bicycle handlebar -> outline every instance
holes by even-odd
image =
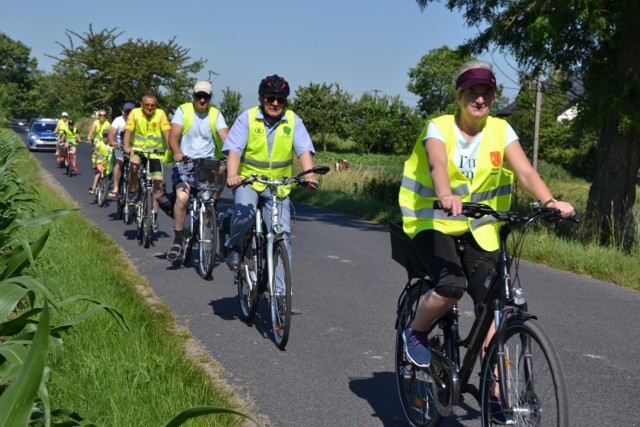
[[[526,215],[513,211],[497,211],[485,204],[470,202],[462,202],[462,215],[472,218],[477,219],[488,215],[511,225],[521,223],[525,223],[537,218],[541,218],[551,222],[558,222],[564,220],[568,220],[577,223],[575,210],[570,218],[562,218],[560,209],[552,208],[547,208],[541,207],[539,202],[535,202],[531,204],[533,211],[531,214]],[[442,210],[442,205],[438,199],[433,204],[433,208]]]
[[[308,181],[302,176],[312,173],[316,173],[322,175],[327,173],[331,169],[327,166],[317,166],[301,172],[295,176],[278,179],[278,178],[271,180],[266,176],[262,176],[260,177],[255,173],[248,177],[244,178],[240,185],[244,186],[256,182],[264,184],[268,186],[273,186],[277,187],[294,183],[298,185],[309,185],[312,183]]]

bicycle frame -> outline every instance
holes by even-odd
[[[279,240],[284,240],[284,228],[280,222],[280,213],[278,207],[277,190],[277,186],[270,186],[272,208],[271,211],[271,228],[267,230],[266,239],[266,251],[268,278],[268,285],[271,295],[275,295],[275,284],[273,278],[274,266],[273,253],[274,243]]]
[[[242,186],[256,182],[264,185],[270,192],[263,198],[259,196],[251,231],[246,233],[242,251],[242,264],[240,272],[235,275],[240,301],[242,319],[249,322],[255,314],[260,291],[268,286],[269,300],[273,332],[276,345],[283,350],[287,343],[290,329],[292,290],[289,245],[286,240],[284,226],[282,222],[282,203],[289,203],[288,199],[278,199],[278,188],[292,184],[312,185],[302,177],[311,172],[323,174],[328,172],[329,168],[320,166],[301,172],[295,177],[270,179],[266,176],[260,177],[255,174],[243,180]],[[265,230],[266,225],[262,211],[267,204],[269,211],[270,227]],[[265,272],[263,262],[266,262],[267,279],[263,278]],[[279,289],[280,282],[284,286]]]

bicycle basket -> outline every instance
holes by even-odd
[[[390,221],[389,225],[391,241],[392,259],[397,262],[411,272],[424,272],[424,269],[416,256],[412,240],[404,232],[401,221]]]
[[[194,159],[193,163],[194,169],[194,176],[195,186],[198,190],[221,191],[224,187],[226,179],[226,165],[218,159]]]

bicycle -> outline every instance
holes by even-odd
[[[148,153],[162,154],[157,150],[147,151],[136,150],[132,152],[140,157],[140,163],[138,171],[138,192],[142,193],[139,201],[135,204],[136,214],[136,222],[138,233],[138,238],[140,243],[144,248],[148,248],[151,244],[153,223],[155,222],[154,213],[153,179],[151,174]]]
[[[551,342],[528,309],[518,277],[519,250],[529,226],[541,218],[553,223],[562,220],[558,209],[542,208],[537,202],[532,204],[533,212],[528,215],[505,211],[496,211],[481,203],[463,203],[463,214],[474,219],[490,216],[505,224],[500,228],[500,245],[497,269],[488,268],[485,280],[481,282],[486,290],[482,303],[476,305],[476,318],[466,338],[460,339],[458,305],[454,307],[436,321],[429,334],[432,357],[429,368],[422,369],[412,364],[405,355],[402,333],[414,316],[419,300],[433,286],[431,281],[414,254],[411,241],[403,232],[401,223],[391,223],[392,258],[407,269],[408,280],[398,300],[395,353],[397,389],[405,417],[412,426],[438,426],[462,399],[462,393],[470,393],[480,404],[482,425],[504,424],[507,419],[515,425],[546,425],[569,426],[568,399],[564,376],[558,355]],[[479,388],[469,383],[481,350],[485,350],[481,365]],[[522,232],[516,240],[511,256],[507,248],[507,238],[517,225],[523,225]],[[492,325],[496,325],[496,333],[487,347],[483,349],[483,342]],[[501,406],[492,401],[497,389],[502,402]],[[513,282],[510,270],[515,259],[515,273]],[[461,362],[460,347],[467,349]],[[440,208],[437,201],[433,208]]]
[[[325,174],[330,170],[325,166],[318,166],[311,169],[304,171],[293,177],[271,180],[266,177],[259,177],[255,174],[244,179],[240,185],[246,185],[257,181],[267,186],[271,194],[271,230],[265,230],[266,226],[262,218],[261,209],[264,203],[260,202],[256,210],[256,214],[251,231],[246,234],[244,243],[241,248],[241,269],[234,274],[234,281],[237,287],[242,320],[250,322],[256,313],[259,297],[267,290],[271,317],[274,340],[278,348],[284,349],[288,341],[291,323],[292,291],[289,250],[285,241],[284,228],[280,221],[280,213],[277,196],[278,188],[295,183],[299,185],[309,185],[303,176],[310,173]],[[281,286],[277,286],[278,281]]]
[[[198,244],[199,261],[197,271],[203,279],[210,279],[215,264],[216,250],[216,240],[218,236],[216,206],[216,200],[212,198],[213,193],[223,190],[225,181],[225,174],[220,171],[221,167],[226,165],[226,160],[214,159],[194,159],[184,158],[183,163],[193,163],[195,185],[191,187],[183,231],[182,263],[185,267],[190,260],[193,246]]]

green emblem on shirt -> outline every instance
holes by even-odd
[[[291,131],[291,128],[288,126],[284,126],[283,130],[286,135],[289,135]]]

